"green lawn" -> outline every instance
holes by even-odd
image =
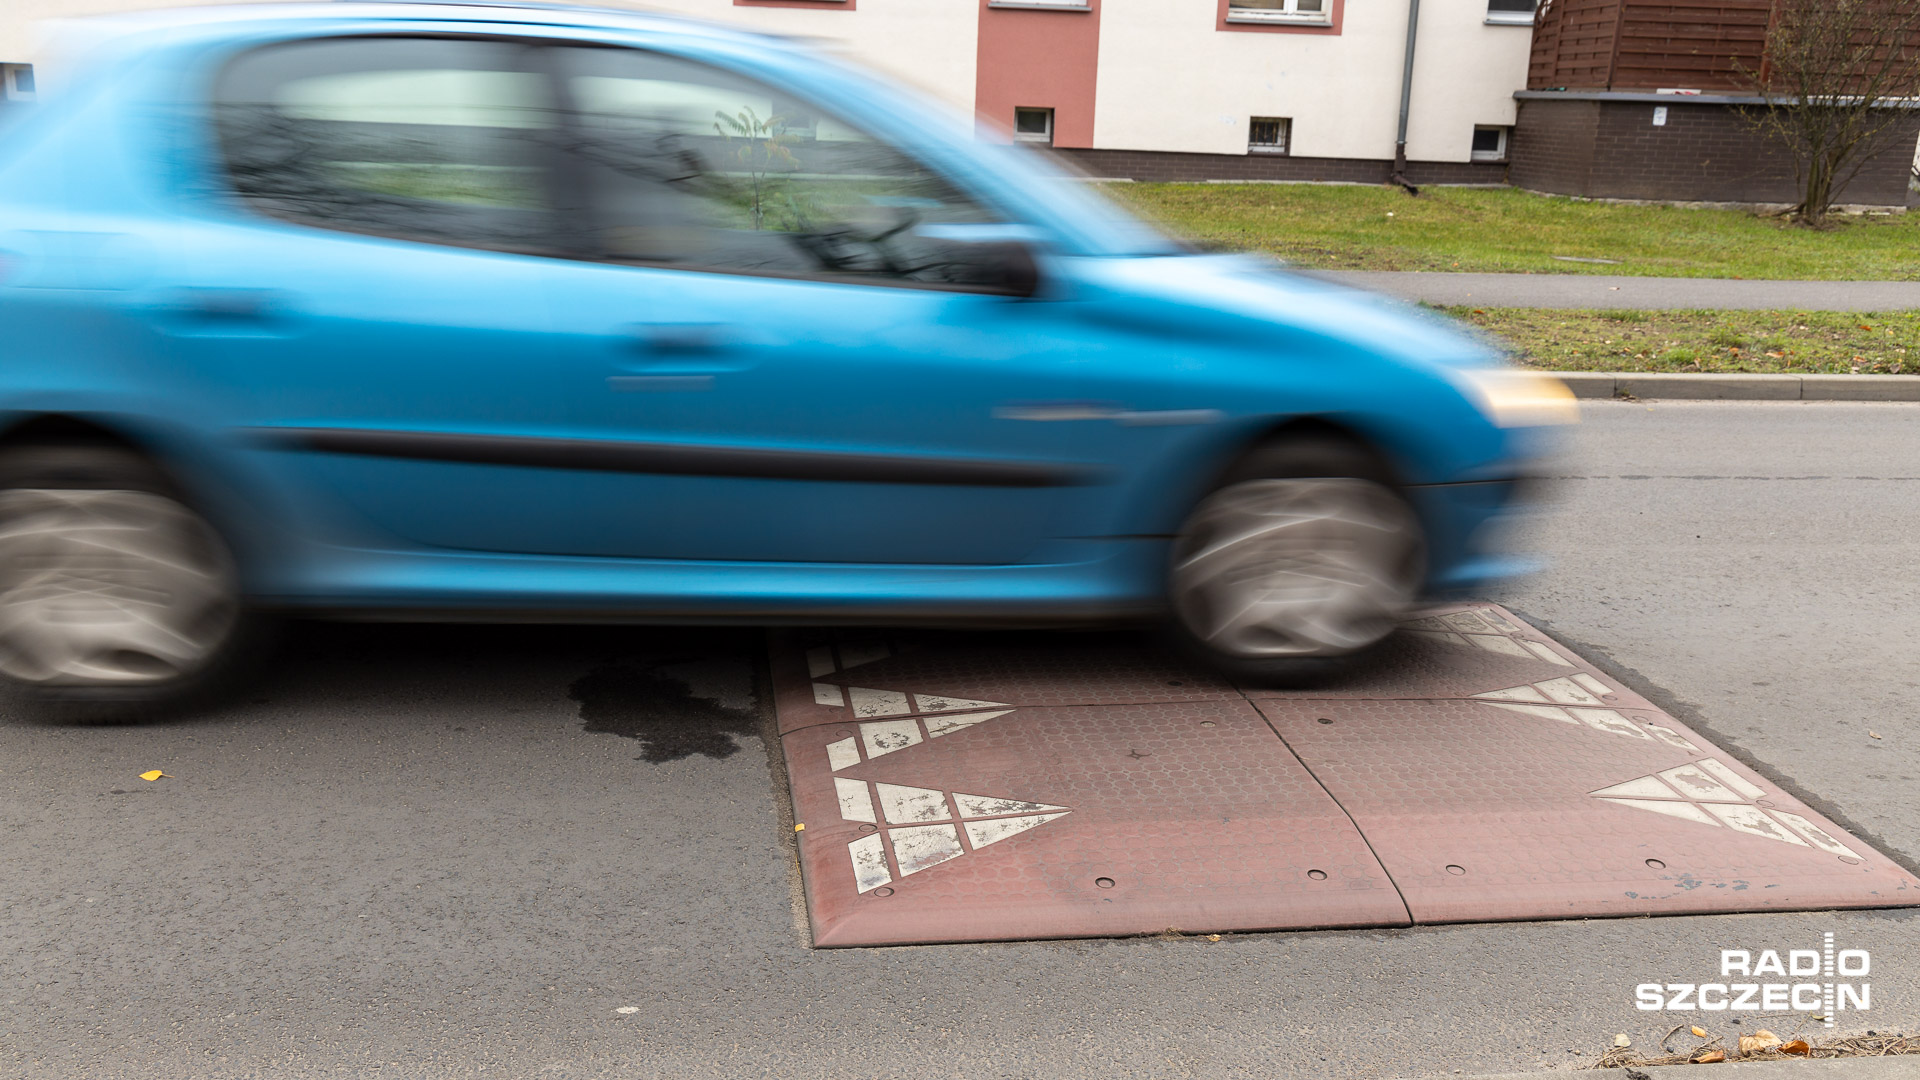
[[[1425,188],[1417,198],[1385,186],[1278,184],[1109,184],[1105,189],[1140,213],[1191,239],[1212,247],[1269,252],[1305,268],[1615,274],[1661,276],[1826,279],[1920,280],[1920,214],[1885,214],[1836,218],[1837,228],[1819,233],[1744,211],[1611,204],[1532,194],[1510,189]],[[1571,262],[1554,256],[1617,260],[1617,264]]]
[[[1611,311],[1448,307],[1440,309],[1505,341],[1522,364],[1548,370],[1718,372],[1920,373],[1920,312],[1877,314],[1789,311]]]

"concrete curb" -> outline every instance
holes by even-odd
[[[1912,1080],[1920,1075],[1920,1056],[1902,1056],[1786,1061],[1720,1063],[1705,1067],[1689,1065],[1641,1067],[1630,1070],[1617,1068],[1593,1070],[1490,1074],[1470,1077],[1449,1077],[1448,1080],[1543,1080],[1547,1077],[1578,1077],[1582,1080],[1632,1080],[1640,1075],[1655,1080],[1685,1076],[1700,1079],[1737,1073],[1752,1080]]]
[[[1920,375],[1758,374],[1720,374],[1596,372],[1552,372],[1580,399],[1603,399],[1626,397],[1645,399],[1696,400],[1901,401],[1920,401]]]

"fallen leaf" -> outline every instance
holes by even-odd
[[[800,831],[804,831],[805,827],[804,823],[797,823],[794,827],[794,831],[798,832]]]
[[[148,782],[152,782],[164,777],[173,778],[158,769],[154,769],[140,774],[140,778]]]
[[[1725,1061],[1725,1055],[1723,1051],[1718,1050],[1714,1050],[1690,1059],[1690,1062],[1695,1064],[1716,1063]]]
[[[1216,942],[1221,940],[1221,935],[1217,934],[1207,935],[1207,940],[1211,942]]]
[[[1793,1040],[1778,1047],[1779,1053],[1802,1056],[1810,1056],[1810,1045],[1804,1040]]]
[[[1781,1045],[1779,1037],[1764,1029],[1760,1029],[1751,1034],[1739,1036],[1739,1053],[1744,1056]]]
[[[1876,732],[1869,730],[1868,734],[1872,738],[1877,739],[1882,739],[1882,736]]]
[[[1705,1038],[1709,1035],[1704,1029],[1698,1026],[1694,1026],[1690,1028],[1691,1034],[1699,1038]]]
[[[1631,1040],[1627,1034],[1623,1033],[1619,1033],[1614,1036],[1613,1045],[1618,1048],[1631,1047]]]

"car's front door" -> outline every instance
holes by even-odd
[[[568,48],[552,50],[589,217],[585,231],[594,259],[556,268],[557,368],[571,384],[579,436],[605,446],[607,470],[573,488],[593,494],[546,510],[573,523],[567,553],[688,559],[974,564],[1015,563],[1035,557],[1045,539],[1065,533],[1102,481],[1107,447],[1066,425],[1028,422],[1034,404],[1072,401],[1083,389],[1089,356],[1059,304],[983,292],[999,250],[981,241],[1021,231],[907,155],[810,105],[714,67],[636,49]]]

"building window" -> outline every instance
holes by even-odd
[[[9,100],[29,101],[35,98],[36,86],[33,67],[29,64],[9,64],[0,66],[0,99]]]
[[[1054,109],[1048,108],[1036,108],[1022,107],[1015,110],[1014,132],[1016,140],[1021,141],[1051,144],[1053,140]]]
[[[1532,25],[1535,19],[1536,0],[1488,0],[1487,12],[1485,21],[1490,24],[1519,25]]]
[[[1508,139],[1510,128],[1502,126],[1475,126],[1473,133],[1470,160],[1489,162],[1505,161],[1507,157]]]
[[[1275,118],[1253,117],[1249,123],[1248,152],[1252,154],[1272,154],[1285,155],[1289,153],[1290,133],[1291,122],[1289,118]]]
[[[1313,25],[1331,25],[1330,11],[1332,0],[1229,0],[1227,18],[1229,22],[1295,23]]]

